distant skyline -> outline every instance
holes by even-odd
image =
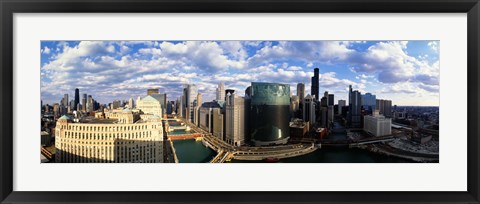
[[[439,41],[41,41],[41,98],[44,104],[59,103],[65,92],[73,99],[75,88],[79,88],[81,97],[85,93],[94,97],[100,104],[107,104],[115,100],[125,100],[145,96],[148,88],[159,88],[162,93],[167,93],[168,100],[174,100],[182,95],[182,84],[189,83],[196,84],[205,102],[215,99],[215,91],[218,83],[224,82],[226,89],[233,89],[242,96],[246,87],[252,82],[272,82],[290,84],[291,91],[296,94],[296,83],[305,83],[306,95],[310,94],[311,78],[315,67],[320,68],[320,81],[319,85],[320,95],[326,91],[335,94],[335,104],[339,99],[348,100],[348,84],[364,93],[370,92],[379,98],[392,100],[392,105],[439,106]]]

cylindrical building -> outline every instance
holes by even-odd
[[[250,111],[250,124],[249,131],[251,140],[255,146],[261,146],[281,144],[287,143],[289,137],[290,105],[290,87],[288,84],[268,83],[252,82],[251,89],[251,103],[249,113]]]

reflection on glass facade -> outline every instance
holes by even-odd
[[[257,145],[266,145],[287,143],[289,135],[289,122],[290,90],[290,86],[286,84],[270,83],[264,83],[252,82],[252,91],[250,111],[250,132],[251,140]]]

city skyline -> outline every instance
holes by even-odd
[[[294,96],[296,92],[297,83],[305,83],[305,95],[310,94],[312,76],[314,68],[319,67],[319,91],[321,95],[325,91],[335,95],[335,101],[348,99],[348,86],[351,85],[363,94],[369,92],[380,98],[389,98],[398,106],[438,106],[439,100],[439,41],[363,41],[359,42],[347,41],[198,41],[148,41],[144,42],[136,41],[123,42],[119,41],[42,41],[41,90],[43,104],[58,103],[66,93],[73,97],[73,90],[78,87],[82,96],[85,92],[97,98],[100,103],[107,104],[115,100],[126,100],[144,95],[146,88],[159,88],[161,93],[167,93],[168,100],[175,100],[182,94],[183,84],[191,83],[198,85],[198,92],[203,94],[204,101],[210,101],[216,98],[216,89],[219,83],[224,83],[226,89],[234,89],[242,96],[245,89],[252,82],[275,82],[289,84]]]

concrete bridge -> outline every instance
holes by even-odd
[[[191,134],[182,134],[168,135],[168,139],[173,140],[180,140],[191,139],[195,139],[199,137],[202,137],[202,135],[198,133],[195,133]]]
[[[322,141],[321,144],[325,146],[347,146],[351,147],[366,144],[370,144],[382,142],[386,142],[394,140],[397,137],[394,135],[386,135],[388,136],[370,137],[357,140],[348,139],[346,140],[326,141]]]

